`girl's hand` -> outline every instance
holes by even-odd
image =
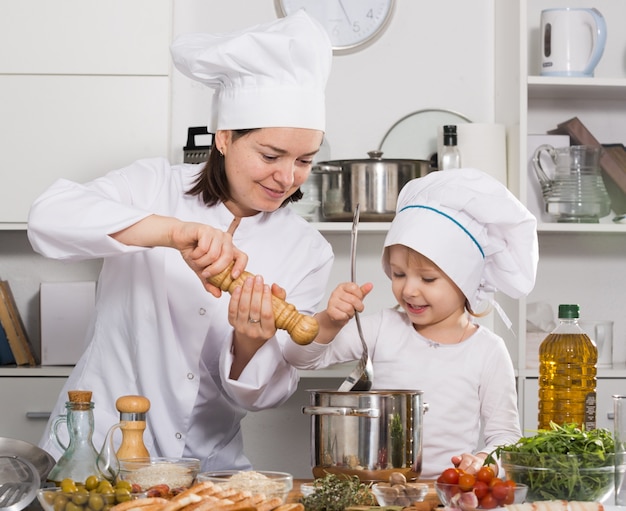
[[[362,312],[364,308],[363,300],[373,288],[373,284],[367,283],[360,286],[355,283],[350,282],[340,284],[332,293],[329,299],[327,309],[315,315],[319,325],[319,332],[314,342],[321,344],[327,344],[331,342],[337,334],[348,322],[355,315],[355,311]]]
[[[373,287],[373,284],[367,283],[360,287],[357,283],[347,282],[338,285],[329,298],[328,305],[326,311],[329,319],[334,322],[344,325],[355,315],[355,311],[362,312],[364,308],[363,300]]]
[[[484,464],[486,457],[486,453],[479,453],[475,455],[468,453],[464,453],[459,456],[452,456],[451,461],[454,466],[465,472],[472,474],[476,474]],[[498,471],[497,465],[489,465],[494,470],[494,474],[497,475]]]

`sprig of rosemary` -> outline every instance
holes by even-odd
[[[376,505],[376,499],[370,491],[370,485],[361,482],[358,476],[327,474],[324,478],[318,478],[313,483],[314,491],[311,495],[301,498],[300,501],[305,507],[305,511],[341,511],[350,506],[371,506]]]

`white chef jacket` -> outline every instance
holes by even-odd
[[[29,215],[28,234],[33,249],[47,257],[71,261],[93,258],[105,258],[97,287],[96,315],[89,334],[89,345],[72,372],[50,418],[66,412],[67,390],[80,389],[93,391],[95,425],[94,444],[99,449],[109,428],[121,419],[114,403],[120,395],[144,395],[151,401],[144,441],[152,456],[192,456],[202,460],[202,470],[250,468],[243,451],[240,423],[246,412],[280,405],[297,389],[297,371],[283,360],[281,346],[292,341],[282,329],[257,352],[237,381],[230,380],[232,327],[228,324],[227,309],[230,296],[226,292],[219,300],[209,294],[177,250],[162,247],[146,248],[125,245],[108,236],[154,213],[188,221],[203,222],[226,232],[234,217],[223,204],[208,208],[199,197],[186,195],[201,167],[189,164],[171,166],[165,159],[142,160],[83,185],[60,179],[36,200]],[[333,260],[331,247],[318,231],[287,207],[243,219],[233,236],[234,244],[249,256],[247,271],[264,276],[265,283],[277,283],[287,291],[287,300],[303,313],[312,314],[323,297]],[[39,445],[58,458],[61,452],[45,433]]]
[[[521,436],[518,413],[514,369],[503,339],[481,325],[469,338],[458,344],[439,344],[417,333],[404,310],[386,309],[376,314],[360,316],[364,335],[373,364],[374,379],[372,389],[387,389],[423,390],[423,401],[429,405],[423,419],[423,463],[421,478],[435,480],[443,470],[452,466],[451,457],[466,452],[490,452],[498,445],[516,443]],[[285,346],[285,358],[299,368],[312,369],[359,359],[362,352],[355,321],[351,320],[329,345],[313,343],[308,346]]]

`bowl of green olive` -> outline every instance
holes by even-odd
[[[101,511],[123,502],[146,497],[146,492],[133,492],[130,484],[124,480],[113,484],[107,480],[100,480],[95,476],[91,476],[82,484],[78,484],[68,479],[62,481],[60,487],[45,487],[38,490],[37,498],[44,511]]]

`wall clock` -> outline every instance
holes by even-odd
[[[322,24],[329,34],[335,54],[345,54],[355,52],[368,46],[382,34],[388,25],[394,8],[395,0],[274,0],[278,16],[284,16],[294,13],[299,9],[303,9]]]

